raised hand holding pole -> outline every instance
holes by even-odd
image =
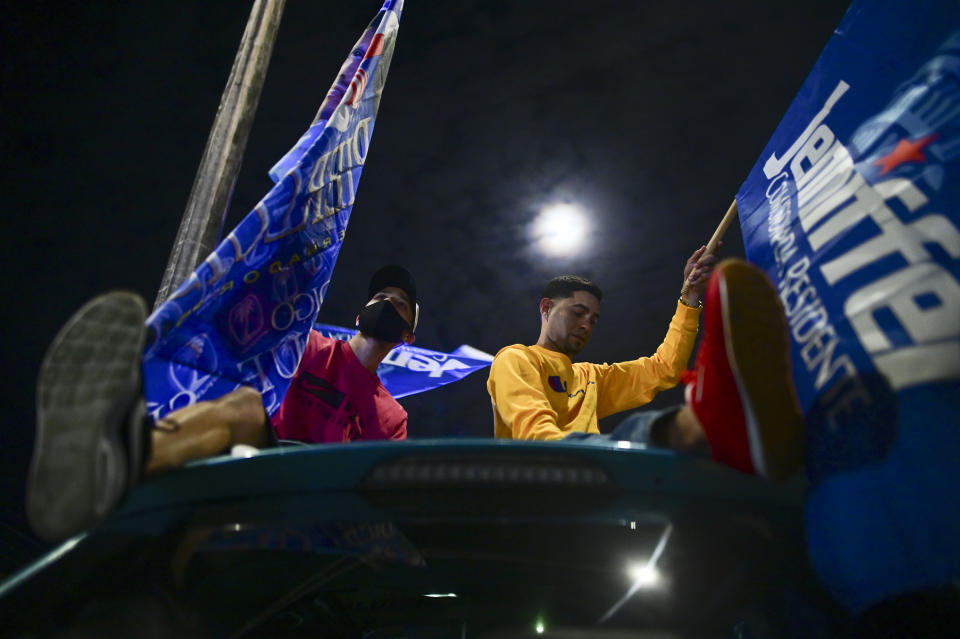
[[[700,258],[705,257],[714,253],[723,236],[733,220],[737,217],[738,211],[736,199],[734,199],[709,241]],[[689,286],[689,278],[683,285],[681,292],[681,298],[687,293]]]

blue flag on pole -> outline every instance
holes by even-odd
[[[266,409],[272,414],[279,405],[295,371],[329,283],[346,230],[373,131],[374,121],[392,56],[403,0],[387,0],[350,52],[309,130],[271,171],[275,186],[169,298],[147,319],[148,341],[142,361],[149,413],[156,419],[172,410],[201,400],[218,398],[245,384],[260,391]]]
[[[493,360],[493,356],[468,345],[462,345],[449,354],[404,344],[402,344],[392,350],[378,367],[377,374],[387,391],[395,398],[399,398],[427,391],[445,385],[463,378],[475,371],[488,367]],[[324,324],[316,324],[315,329],[326,337],[343,340],[348,340],[356,334],[356,330]]]
[[[765,270],[779,289],[791,335],[794,377],[808,423],[807,468],[812,484],[805,511],[811,560],[829,588],[855,611],[905,591],[945,585],[960,577],[960,517],[956,494],[960,481],[960,115],[960,4],[954,0],[857,0],[851,7],[737,195],[747,257]]]

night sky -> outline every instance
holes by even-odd
[[[320,321],[348,326],[364,302],[370,273],[385,262],[403,262],[417,278],[422,311],[417,345],[445,351],[466,343],[491,353],[512,342],[534,343],[538,332],[537,304],[544,281],[562,272],[587,275],[605,289],[602,318],[581,360],[617,361],[652,353],[664,335],[678,295],[684,261],[713,231],[846,9],[847,0],[789,3],[758,0],[656,2],[508,0],[408,0],[350,225]],[[23,484],[34,440],[34,383],[44,350],[61,324],[90,297],[112,288],[133,289],[152,304],[251,4],[225,0],[199,3],[20,3],[2,19],[2,136],[4,227],[4,404],[7,408],[0,450],[0,545],[23,542]],[[226,222],[232,228],[270,188],[267,171],[306,129],[349,49],[380,6],[379,0],[289,0]],[[411,437],[493,435],[485,371],[454,385],[405,400]],[[572,203],[589,213],[583,249],[565,257],[544,256],[530,241],[529,228],[544,205]],[[743,255],[739,229],[732,228],[723,254]],[[655,407],[682,401],[676,388],[655,400]],[[619,416],[600,423],[612,428]]]

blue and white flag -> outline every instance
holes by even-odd
[[[849,10],[737,195],[747,258],[764,268],[779,290],[790,330],[795,381],[808,423],[807,466],[813,487],[807,501],[807,527],[812,562],[833,592],[856,610],[903,591],[946,584],[960,576],[960,521],[956,493],[960,484],[960,121],[960,4],[955,0],[857,0]]]
[[[220,397],[243,385],[258,389],[271,415],[279,405],[295,371],[330,280],[346,230],[373,131],[374,121],[392,56],[403,4],[402,0],[387,0],[350,52],[309,130],[271,172],[275,186],[170,297],[148,319],[148,341],[143,360],[148,411],[155,419],[172,410],[202,400]]]
[[[377,374],[387,391],[395,398],[399,398],[427,391],[461,379],[476,371],[490,366],[493,356],[468,345],[462,345],[449,354],[405,344],[401,344],[390,352],[377,368]],[[348,340],[356,334],[356,330],[324,324],[316,324],[315,329],[326,337],[343,340]]]

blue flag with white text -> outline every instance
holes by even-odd
[[[747,258],[764,268],[779,291],[790,331],[795,382],[808,421],[807,471],[813,484],[805,507],[811,560],[833,593],[856,611],[905,591],[944,585],[960,577],[960,521],[956,493],[960,484],[960,189],[960,4],[954,0],[857,0],[849,10],[737,195]]]
[[[328,286],[346,230],[373,131],[374,121],[392,56],[403,4],[402,0],[387,0],[350,52],[308,131],[270,173],[276,185],[186,280],[147,320],[148,340],[143,359],[144,381],[149,413],[155,418],[196,401],[221,397],[242,385],[254,387],[261,393],[266,409],[272,414],[279,405],[295,371]]]
[[[467,345],[462,345],[450,353],[445,353],[405,344],[400,344],[390,352],[378,367],[377,374],[387,391],[395,398],[399,398],[427,391],[461,379],[476,371],[490,366],[494,356]],[[343,340],[348,340],[356,334],[356,330],[318,323],[314,328],[326,337]]]

